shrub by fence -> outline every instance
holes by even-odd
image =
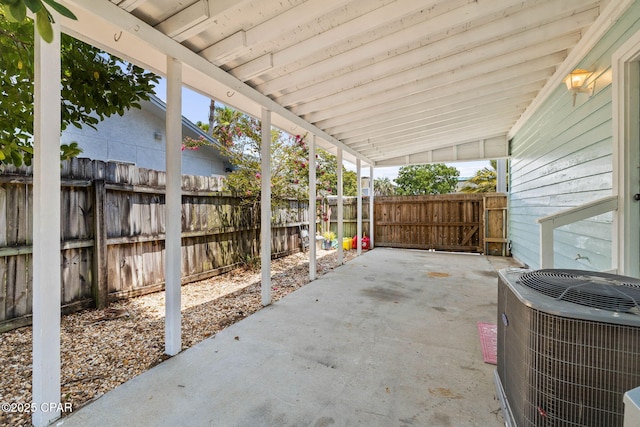
[[[135,296],[160,290],[164,287],[164,244],[165,220],[164,199],[165,173],[119,163],[74,159],[62,165],[61,205],[62,217],[61,228],[62,312],[72,312],[95,305],[103,305],[110,299]],[[228,271],[259,256],[259,206],[248,205],[240,198],[220,192],[220,182],[215,177],[182,176],[182,283],[196,281]],[[32,176],[30,168],[14,168],[7,165],[0,179],[0,332],[31,323],[32,297]],[[282,206],[274,207],[272,219],[272,253],[274,258],[296,252],[300,249],[299,226],[308,222],[307,202],[289,201]]]

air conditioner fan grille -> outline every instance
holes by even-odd
[[[577,270],[549,270],[536,270],[522,274],[519,280],[520,284],[535,290],[554,299],[573,303],[593,308],[617,312],[626,312],[640,315],[640,280],[633,278],[597,272]]]

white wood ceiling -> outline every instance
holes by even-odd
[[[185,63],[185,84],[205,95],[258,116],[260,107],[274,109],[274,123],[293,134],[314,129],[322,142],[340,145],[349,153],[377,166],[385,165],[499,158],[507,156],[508,133],[608,4],[609,0],[237,0],[71,0],[63,2],[78,14],[80,21],[63,25],[68,32],[160,73],[164,71],[163,55],[175,55]]]

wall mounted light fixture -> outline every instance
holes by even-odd
[[[591,77],[592,73],[588,71],[580,69],[575,69],[569,74],[565,80],[565,83],[569,91],[572,92],[573,98],[573,106],[575,106],[576,98],[578,93],[585,93],[589,96],[593,95],[595,87],[595,79],[587,84],[587,80]]]

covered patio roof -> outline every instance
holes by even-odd
[[[76,22],[58,17],[53,34],[61,30],[167,78],[167,149],[165,271],[165,353],[174,356],[181,351],[180,297],[181,219],[181,86],[186,86],[203,95],[262,119],[261,244],[263,306],[270,304],[270,179],[269,150],[271,125],[293,134],[310,133],[309,160],[313,163],[316,144],[337,154],[338,161],[355,161],[360,184],[361,165],[382,166],[504,158],[509,156],[509,140],[632,2],[632,0],[489,0],[359,0],[347,1],[325,0],[60,0],[79,17]],[[33,320],[34,329],[33,400],[38,403],[55,402],[60,395],[60,307],[59,261],[50,255],[60,249],[60,179],[58,159],[60,124],[49,119],[60,114],[59,63],[59,36],[49,45],[36,38],[34,115]],[[59,407],[54,413],[37,409],[33,416],[35,426],[47,425],[61,414]],[[358,236],[362,236],[362,188],[358,188]],[[315,248],[310,246],[310,278],[315,280]],[[309,218],[315,215],[315,191],[309,191]],[[315,168],[309,168],[309,189],[315,189]],[[339,167],[337,196],[341,196],[342,179]],[[310,220],[309,233],[315,236],[315,222]],[[339,203],[338,224],[343,214]]]
[[[317,137],[317,144],[327,149],[343,148],[346,161],[360,160],[372,166],[392,166],[422,163],[507,158],[509,138],[544,99],[564,79],[598,35],[607,28],[624,6],[608,0],[505,0],[497,1],[443,0],[286,0],[190,0],[178,2],[171,0],[68,0],[64,2],[79,17],[78,21],[63,20],[63,31],[165,76],[167,55],[183,63],[182,83],[201,94],[260,118],[261,107],[272,111],[272,125],[294,134],[309,132]]]

